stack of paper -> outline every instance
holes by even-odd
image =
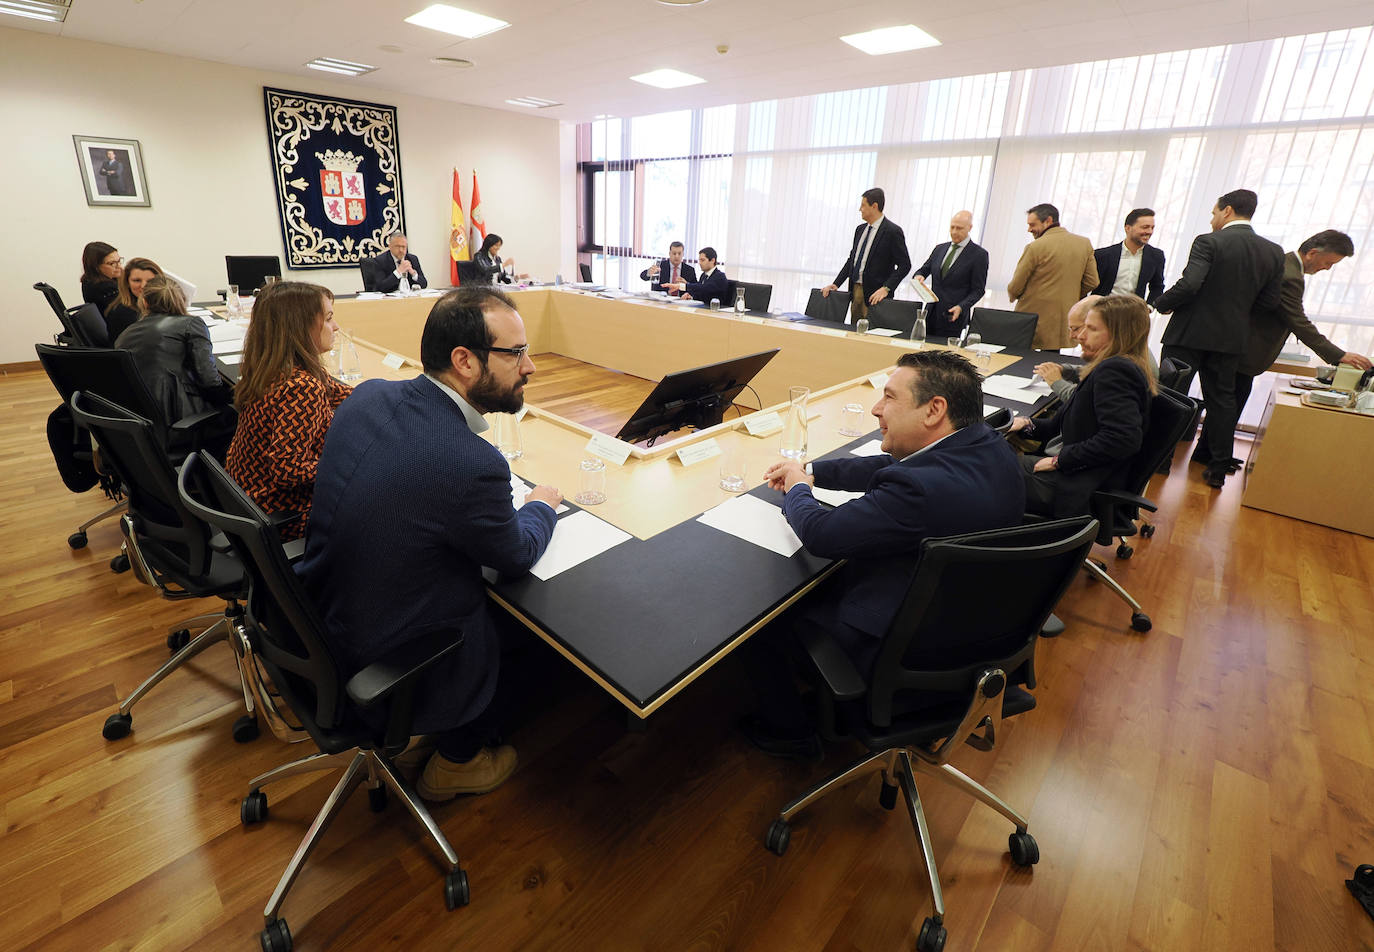
[[[698,516],[698,522],[789,558],[801,547],[801,542],[787,523],[779,507],[753,496],[741,494]]]
[[[576,512],[559,521],[544,554],[530,570],[535,577],[545,581],[598,555],[631,538],[629,534],[584,510]]]

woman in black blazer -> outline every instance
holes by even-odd
[[[493,233],[485,237],[480,248],[474,256],[473,261],[481,276],[479,283],[512,283],[512,278],[505,272],[503,262],[499,254],[502,244],[502,240],[500,236]],[[513,258],[510,263],[513,267]]]
[[[1133,295],[1111,295],[1098,302],[1088,313],[1078,339],[1089,362],[1081,371],[1081,383],[1056,415],[1037,422],[1018,416],[1010,428],[1044,442],[1046,454],[1022,456],[1026,479],[1027,512],[1059,518],[1086,513],[1092,493],[1112,479],[1142,446],[1151,395],[1157,392],[1157,382],[1149,368],[1148,354],[1149,315],[1144,301]]]
[[[85,244],[82,255],[82,274],[80,280],[84,302],[96,304],[102,313],[118,295],[118,281],[122,273],[122,260],[117,249],[105,242],[96,241]]]

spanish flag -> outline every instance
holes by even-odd
[[[458,172],[455,166],[453,171],[452,190],[450,247],[451,257],[451,286],[456,287],[460,284],[457,262],[470,260],[470,250],[465,217],[461,201]]]

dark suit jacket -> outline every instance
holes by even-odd
[[[650,283],[652,291],[664,291],[663,281],[671,277],[671,262],[665,257],[659,261],[660,272],[657,280]],[[680,278],[689,283],[696,282],[697,276],[694,267],[684,260],[679,266]],[[647,267],[640,275],[641,280],[650,280]]]
[[[1279,355],[1290,333],[1296,334],[1299,340],[1329,364],[1337,364],[1346,351],[1322,335],[1305,315],[1303,304],[1305,278],[1300,257],[1294,252],[1284,256],[1279,306],[1273,310],[1252,312],[1249,337],[1238,372],[1247,376],[1256,376],[1266,370]]]
[[[140,374],[154,398],[163,411],[165,422],[171,424],[187,416],[228,406],[232,395],[218,372],[206,326],[200,318],[181,315],[149,315],[128,326],[115,340],[113,346],[131,352]]]
[[[1193,242],[1188,262],[1180,279],[1153,303],[1159,312],[1172,313],[1161,343],[1226,354],[1242,354],[1249,338],[1251,313],[1279,307],[1284,253],[1279,245],[1256,234],[1247,222],[1198,236]]]
[[[851,273],[855,265],[855,256],[868,224],[863,222],[856,229],[849,256],[833,283],[837,286],[842,286],[846,280],[857,280],[869,295],[882,286],[886,286],[891,294],[911,271],[911,262],[902,229],[889,219],[885,218],[873,235],[863,275],[856,277]]]
[[[818,487],[865,492],[865,496],[828,511],[820,505],[804,482],[793,487],[783,500],[784,516],[810,553],[823,557],[848,559],[838,585],[827,589],[828,596],[837,600],[834,611],[839,621],[873,638],[882,638],[904,597],[918,560],[920,544],[927,538],[1015,525],[1021,521],[1024,508],[1024,481],[1014,453],[1001,436],[980,421],[957,432],[909,460],[895,461],[888,455],[816,461],[812,467]]]
[[[83,302],[96,304],[99,310],[103,313],[118,296],[118,286],[113,279],[102,279],[91,282],[82,281],[81,285]]]
[[[961,307],[960,321],[969,318],[971,309],[985,294],[989,260],[988,251],[970,240],[953,262],[948,273],[941,277],[940,269],[952,243],[948,241],[937,244],[926,261],[915,273],[920,276],[932,278],[930,285],[939,300],[932,308],[932,318],[948,322],[950,307],[957,306]]]
[[[554,530],[555,514],[539,502],[512,509],[509,465],[492,445],[469,429],[459,407],[427,377],[398,382],[372,380],[362,383],[335,413],[318,464],[304,559],[297,567],[322,614],[335,656],[348,677],[392,647],[431,630],[451,630],[464,636],[464,645],[427,675],[416,700],[416,732],[430,732],[459,726],[483,711],[493,695],[499,660],[498,637],[488,610],[482,565],[510,574],[523,574],[541,556]]]
[[[386,252],[371,259],[375,290],[384,293],[394,292],[400,287],[400,281],[395,274],[395,261],[390,252]],[[421,268],[418,258],[413,254],[408,253],[404,257],[416,271],[417,276],[409,278],[411,288],[427,288],[427,280]]]
[[[729,300],[730,283],[722,268],[718,266],[708,276],[704,276],[700,282],[687,282],[684,294],[690,295],[693,300],[707,302],[714,298],[721,302],[722,307],[729,307],[733,306],[733,300]]]
[[[1057,435],[1063,439],[1063,447],[1058,457],[1058,482],[1056,496],[1056,515],[1086,514],[1091,493],[1108,482],[1139,450],[1143,440],[1150,397],[1147,380],[1140,368],[1126,357],[1116,356],[1105,360],[1084,377],[1057,413],[1045,419],[1034,421],[1034,439],[1048,441]]]
[[[1162,250],[1146,243],[1143,247],[1140,273],[1134,293],[1152,305],[1163,291],[1163,277],[1165,265],[1165,256]],[[1117,278],[1123,243],[1119,243],[1094,250],[1099,279],[1099,284],[1093,293],[1101,295],[1110,294]]]

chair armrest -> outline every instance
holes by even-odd
[[[808,626],[801,635],[803,646],[816,669],[825,682],[827,689],[837,701],[855,701],[865,696],[868,686],[849,657],[826,631]]]
[[[177,432],[189,432],[217,418],[219,414],[219,410],[211,410],[183,417],[172,424],[170,429]]]
[[[1158,511],[1158,506],[1150,500],[1142,496],[1117,490],[1097,490],[1095,494],[1105,500],[1115,504],[1122,504],[1131,505],[1152,512]]]
[[[462,645],[463,636],[451,629],[439,629],[425,634],[395,648],[385,656],[355,674],[346,684],[347,695],[356,703],[364,707],[373,707]]]

